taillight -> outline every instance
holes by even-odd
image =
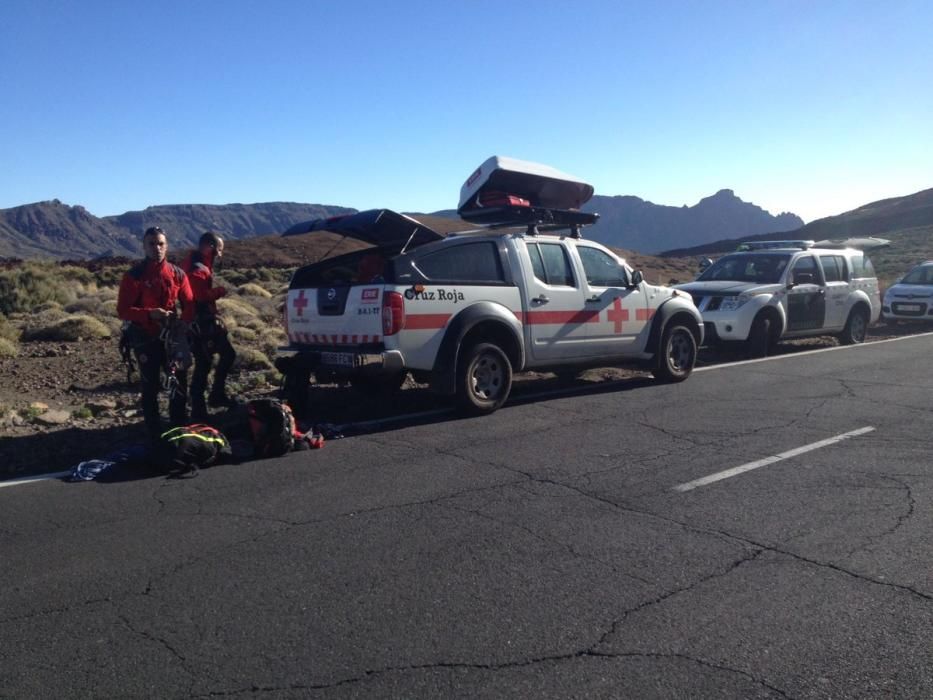
[[[395,292],[385,292],[383,296],[382,316],[383,328],[383,336],[390,336],[399,332],[404,326],[405,319],[404,300],[402,294]]]

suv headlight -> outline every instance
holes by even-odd
[[[735,296],[724,297],[719,307],[719,311],[734,311],[738,309],[755,297],[765,295],[758,293],[751,293],[749,294],[742,294]]]

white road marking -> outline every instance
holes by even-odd
[[[684,492],[728,478],[815,450],[844,441],[844,440],[874,431],[875,427],[868,426],[845,433],[823,440],[786,451],[763,459],[748,463],[675,486],[673,490],[680,492]]]
[[[22,485],[24,484],[41,481],[59,479],[66,477],[71,473],[70,470],[56,473],[50,473],[32,477],[28,477],[7,481],[0,482],[0,488]]]
[[[933,335],[933,332],[921,333],[874,341],[868,341],[854,345],[842,345],[805,351],[777,355],[760,358],[721,363],[700,367],[695,367],[693,372],[699,372],[716,370],[724,368],[764,362],[775,361],[820,353],[869,347],[873,345],[899,341]]]

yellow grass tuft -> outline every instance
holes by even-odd
[[[13,341],[4,337],[0,337],[0,358],[8,358],[17,357],[19,350],[18,345]]]
[[[49,341],[72,342],[93,338],[107,338],[112,336],[110,328],[98,319],[85,315],[73,315],[52,322],[48,325],[38,325],[23,330],[23,341]]]

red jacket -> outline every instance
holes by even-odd
[[[208,315],[212,316],[217,314],[216,300],[225,295],[226,291],[223,287],[213,288],[213,255],[203,256],[199,250],[194,250],[188,255],[183,264],[183,268],[189,279],[195,303],[197,317]]]
[[[194,318],[194,299],[189,281],[182,269],[166,260],[160,263],[147,259],[137,264],[124,274],[119,291],[117,305],[118,318],[135,323],[150,336],[158,336],[161,327],[159,321],[149,318],[149,312],[154,309],[161,308],[171,311],[178,311],[178,301],[181,301],[181,319],[189,322]]]

